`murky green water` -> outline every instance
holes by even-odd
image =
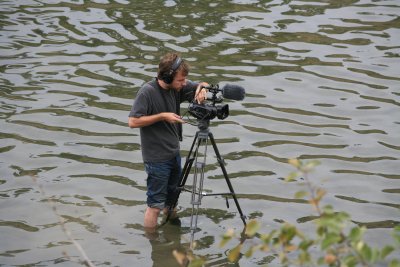
[[[135,94],[142,84],[154,76],[160,56],[171,49],[180,52],[192,65],[191,79],[221,84],[234,83],[246,88],[246,100],[228,102],[232,113],[225,121],[213,120],[210,128],[216,138],[244,214],[262,221],[265,233],[277,227],[284,221],[296,223],[307,233],[313,229],[309,219],[314,213],[310,206],[294,198],[294,193],[301,189],[296,183],[287,184],[282,179],[293,169],[286,163],[288,158],[317,159],[322,163],[312,176],[313,182],[329,191],[323,202],[350,213],[354,222],[368,226],[367,240],[378,246],[389,242],[391,229],[400,222],[400,133],[400,5],[398,1],[352,0],[288,1],[123,1],[38,1],[20,0],[0,2],[0,211],[0,266],[80,266],[83,259],[58,224],[59,220],[45,198],[53,199],[58,213],[66,222],[66,227],[97,266],[154,266],[176,266],[171,250],[188,248],[190,234],[190,194],[183,193],[180,200],[181,227],[169,225],[161,229],[154,241],[145,236],[142,228],[145,194],[145,178],[140,151],[139,130],[127,128],[127,116]],[[239,232],[243,226],[232,201],[228,210],[222,197],[204,198],[196,238],[200,242],[195,252],[207,258],[209,266],[226,266],[226,249],[218,246],[221,234],[233,227]],[[213,154],[206,158],[210,165],[206,173],[205,188],[212,192],[226,192],[227,187]],[[261,253],[240,260],[238,266],[257,266],[269,261],[271,255]],[[187,153],[197,128],[186,124],[184,128],[183,154]],[[42,185],[46,196],[39,191]]]

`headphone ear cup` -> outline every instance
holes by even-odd
[[[169,73],[165,73],[162,80],[166,83],[169,84],[171,84],[173,79],[172,75]]]

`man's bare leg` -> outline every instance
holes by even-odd
[[[158,217],[160,213],[160,209],[158,208],[147,207],[144,218],[144,227],[148,230],[152,230],[156,228],[157,224]]]

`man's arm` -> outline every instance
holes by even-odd
[[[174,113],[166,112],[161,113],[147,116],[135,117],[129,117],[128,122],[129,127],[132,128],[139,128],[151,125],[157,122],[162,121],[166,121],[170,123],[184,123],[184,122],[180,116]]]
[[[186,101],[191,102],[196,99],[196,102],[200,104],[200,103],[204,102],[207,93],[207,89],[202,88],[202,86],[208,86],[209,84],[205,82],[197,83],[190,81],[188,81],[188,85],[180,91],[181,96],[180,98],[180,102]]]

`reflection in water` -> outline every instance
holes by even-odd
[[[167,223],[162,227],[152,233],[146,233],[147,238],[148,238],[151,245],[151,258],[153,262],[153,267],[173,266],[177,266],[177,261],[173,255],[173,251],[175,250],[184,252],[185,250],[181,243],[181,227],[180,223],[174,224]]]
[[[351,214],[354,223],[368,227],[367,239],[377,246],[388,243],[390,230],[399,222],[399,150],[400,115],[399,68],[400,4],[396,1],[351,0],[341,1],[162,1],[79,1],[6,0],[1,2],[0,53],[0,231],[0,262],[5,265],[66,265],[81,261],[80,255],[59,228],[57,219],[31,179],[34,175],[56,205],[68,228],[97,266],[150,266],[159,262],[167,266],[177,266],[170,253],[174,249],[186,248],[190,215],[188,194],[182,194],[179,205],[182,228],[170,225],[159,231],[157,238],[149,241],[141,227],[145,202],[145,180],[138,132],[127,127],[127,116],[135,94],[142,84],[154,75],[160,56],[171,50],[179,51],[192,67],[191,79],[223,84],[234,83],[247,88],[245,101],[226,101],[230,106],[230,116],[223,121],[215,120],[210,124],[244,213],[261,221],[267,231],[279,226],[283,221],[297,222],[310,233],[315,215],[305,201],[292,197],[299,188],[295,183],[286,184],[283,179],[291,170],[286,163],[288,158],[317,159],[322,163],[312,175],[313,181],[328,192],[324,202]],[[226,249],[218,246],[221,234],[231,227],[239,232],[242,225],[233,206],[228,210],[223,197],[206,198],[200,210],[197,253],[205,258],[210,266],[226,266]],[[214,193],[227,191],[214,155],[207,157],[205,191]],[[238,266],[258,266],[273,261],[270,254],[240,258]],[[186,123],[181,147],[185,156],[197,129]]]

